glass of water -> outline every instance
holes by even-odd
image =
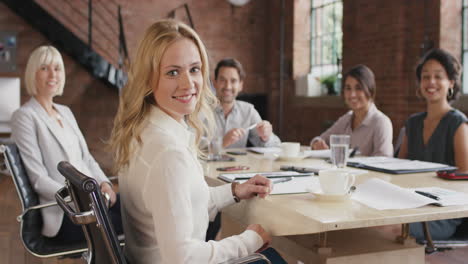
[[[209,152],[208,159],[211,160],[215,160],[213,161],[219,160],[221,159],[223,147],[222,146],[222,138],[215,138],[210,142],[209,147]]]
[[[331,135],[330,139],[331,155],[332,163],[338,168],[342,168],[346,167],[348,155],[348,151],[350,143],[350,136],[348,135]]]

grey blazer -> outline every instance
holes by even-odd
[[[49,117],[46,111],[35,98],[32,98],[14,113],[12,117],[12,137],[19,149],[32,186],[38,194],[41,203],[55,202],[55,193],[64,186],[65,178],[61,175],[57,169],[57,165],[60,161],[69,160],[69,150],[64,147],[66,140],[61,134],[54,130],[54,120]],[[83,162],[93,177],[100,183],[109,181],[99,166],[90,153],[84,138],[70,109],[64,105],[54,104],[55,108],[62,117],[62,122],[67,122],[73,129],[75,135],[78,139],[82,154]],[[63,211],[57,206],[42,209],[43,226],[42,230],[42,234],[49,237],[56,236],[62,224],[63,216]]]

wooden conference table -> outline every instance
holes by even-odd
[[[222,237],[239,233],[249,224],[255,223],[260,224],[274,236],[272,245],[282,253],[290,263],[297,260],[308,263],[424,263],[424,248],[416,244],[412,238],[407,236],[407,225],[402,225],[401,235],[391,233],[375,227],[416,222],[464,217],[468,217],[468,205],[458,206],[439,207],[431,205],[413,209],[391,210],[376,210],[351,199],[339,202],[321,201],[309,193],[302,194],[270,195],[266,199],[254,198],[223,209],[222,222]],[[208,162],[204,164],[206,179],[209,185],[214,186],[227,183],[217,178],[220,172],[215,169],[219,167],[239,165],[250,166],[248,172],[263,171],[278,171],[281,165],[325,165],[326,161],[318,159],[304,159],[300,161],[271,161],[259,154],[249,153],[245,156],[235,156],[236,162]],[[450,181],[437,178],[435,172],[394,175],[370,171],[357,176],[355,186],[370,178],[375,177],[385,180],[402,187],[423,187],[436,186],[468,193],[468,181]]]

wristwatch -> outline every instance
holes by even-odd
[[[232,182],[231,187],[231,189],[234,201],[237,203],[238,203],[242,200],[237,196],[236,197],[235,190],[236,186],[240,184],[237,182]]]

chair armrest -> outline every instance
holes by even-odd
[[[73,223],[79,225],[87,224],[91,223],[96,222],[96,217],[94,213],[94,211],[81,212],[77,213],[65,200],[66,197],[69,197],[67,187],[62,187],[55,195],[58,204]]]
[[[227,261],[220,264],[243,264],[250,263],[255,261],[262,260],[266,262],[264,263],[271,264],[271,262],[263,255],[259,253],[255,253],[245,257]]]
[[[29,212],[33,210],[36,210],[49,207],[56,206],[58,205],[57,202],[51,202],[49,203],[41,204],[27,208],[18,216],[17,217],[17,221],[20,222],[23,220],[24,215],[25,215]],[[71,200],[68,196],[65,201],[67,202],[71,202]]]

